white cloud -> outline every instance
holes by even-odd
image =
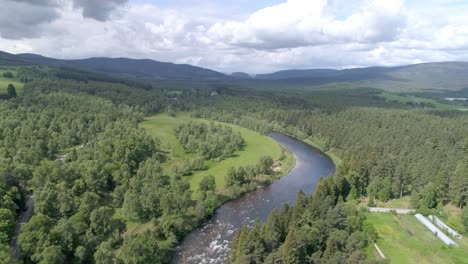
[[[126,3],[129,0],[97,0],[99,1],[93,0],[73,0],[73,5],[78,8],[81,8],[84,17],[92,18],[100,21],[104,21],[108,20],[110,15],[113,10]]]
[[[16,2],[12,1],[0,1],[0,37],[4,39],[19,39],[25,37],[33,37],[40,36],[45,29],[44,25],[58,18],[59,14],[55,8],[45,7],[41,5],[30,5],[29,3],[21,1]]]
[[[85,10],[92,1],[60,0],[39,0],[50,3],[50,9],[42,9],[53,14],[41,15],[41,5],[32,5],[30,0],[22,0],[13,4],[29,8],[22,11],[9,8],[12,16],[24,14],[13,21],[1,16],[8,13],[0,9],[0,49],[11,52],[33,52],[58,58],[80,58],[94,56],[149,58],[159,60],[193,64],[226,72],[239,71],[258,73],[289,68],[322,68],[327,67],[340,68],[354,66],[395,65],[427,61],[468,59],[468,22],[461,18],[468,9],[468,4],[456,13],[451,6],[450,17],[434,15],[434,6],[438,0],[426,10],[423,5],[410,5],[402,0],[360,0],[356,1],[338,0],[291,0],[256,11],[250,14],[228,14],[226,10],[218,12],[221,4],[214,5],[204,0],[197,6],[190,0],[191,5],[183,8],[159,7],[148,3],[114,0],[112,5],[104,6],[99,16],[95,14],[93,19],[88,19]],[[11,6],[12,1],[0,0],[7,3]],[[12,31],[12,25],[17,27]]]
[[[290,0],[285,3],[260,10],[251,15],[247,20],[242,22],[232,21],[217,23],[209,29],[208,34],[213,38],[236,46],[253,47],[259,49],[293,48],[302,46],[319,45],[352,42],[362,43],[391,41],[397,38],[406,21],[403,10],[403,0],[386,1],[380,0],[367,1],[361,8],[343,20],[334,17],[324,12],[327,6],[328,0]]]

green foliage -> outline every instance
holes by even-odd
[[[259,132],[277,131],[289,134],[301,139],[307,138],[315,142],[319,141],[325,150],[330,149],[344,161],[336,173],[347,177],[356,190],[358,196],[371,194],[383,201],[400,197],[413,191],[421,193],[428,183],[436,181],[436,204],[448,198],[455,204],[461,207],[467,196],[466,166],[467,138],[464,129],[468,124],[468,119],[466,113],[456,113],[403,109],[396,109],[396,105],[391,106],[372,100],[372,91],[353,91],[353,97],[350,90],[336,89],[309,91],[297,90],[280,93],[270,90],[255,93],[255,99],[247,99],[246,91],[232,93],[238,96],[226,96],[219,100],[211,100],[207,107],[198,109],[196,115],[244,126]],[[341,96],[349,95],[346,99],[360,100],[359,102],[349,101],[341,101]]]
[[[3,73],[3,77],[8,78],[14,78],[14,76],[12,72],[8,71]]]
[[[4,243],[5,244],[9,242],[8,236],[9,237],[11,237],[15,227],[15,217],[14,213],[10,210],[2,208],[0,208],[0,243]]]
[[[250,165],[235,167],[230,167],[227,171],[225,178],[226,185],[228,189],[230,197],[236,197],[242,193],[254,189],[258,186],[267,184],[274,180],[275,176],[271,170],[271,166],[273,162],[271,156],[262,156],[255,166]]]
[[[156,264],[169,263],[170,259],[171,249],[177,241],[172,238],[168,240],[164,241],[159,240],[160,234],[156,231],[149,231],[139,235],[135,235],[125,239],[124,243],[122,247],[120,255],[120,259],[126,264]]]
[[[297,264],[306,263],[307,257],[306,245],[303,242],[298,230],[293,227],[288,233],[284,242],[284,245],[282,249],[282,259],[283,263],[288,264]]]
[[[387,258],[392,263],[450,263],[457,264],[466,262],[466,254],[468,247],[466,241],[455,239],[459,247],[448,247],[438,238],[423,225],[411,214],[400,214],[396,215],[388,213],[372,213],[367,216],[365,224],[373,227],[375,231],[376,236],[374,240]],[[381,259],[375,251],[374,245],[368,244],[368,252],[370,257],[379,260]]]
[[[0,101],[0,198],[0,258],[9,261],[8,247],[17,213],[24,208],[25,191],[34,191],[36,215],[25,225],[19,238],[27,263],[167,263],[178,240],[221,204],[215,187],[225,190],[227,196],[232,197],[273,180],[272,165],[279,147],[261,136],[237,127],[202,121],[183,123],[175,128],[176,137],[171,126],[152,126],[160,138],[170,145],[168,159],[178,159],[173,173],[167,173],[159,142],[137,126],[144,114],[165,111],[172,117],[178,111],[196,110],[192,115],[238,125],[265,134],[271,131],[279,131],[301,139],[320,143],[321,148],[338,156],[343,160],[334,179],[320,180],[313,198],[299,193],[296,206],[272,212],[265,225],[256,224],[252,230],[241,229],[234,240],[228,263],[308,263],[361,263],[365,258],[362,251],[368,241],[377,239],[376,231],[363,223],[364,213],[357,211],[352,204],[342,202],[366,195],[378,199],[384,201],[412,193],[412,204],[421,211],[430,212],[440,203],[448,199],[461,208],[465,206],[468,193],[467,168],[468,138],[466,134],[467,114],[431,111],[412,105],[385,101],[378,90],[368,88],[344,89],[330,85],[314,90],[297,90],[246,89],[224,84],[190,83],[190,90],[177,87],[177,92],[168,91],[163,82],[151,85],[82,71],[35,66],[24,66],[14,71],[13,78],[4,79],[19,89],[9,89],[9,98],[21,94],[17,99]],[[122,237],[124,221],[153,222],[147,231]],[[178,113],[176,118],[168,117],[175,124],[193,119]],[[466,226],[467,217],[465,212],[461,219]],[[19,81],[26,83],[22,93]]]
[[[299,193],[293,208],[285,207],[280,213],[276,210],[270,214],[265,224],[260,227],[257,223],[250,232],[244,226],[235,236],[232,242],[232,248],[229,254],[228,263],[295,263],[299,264],[306,263],[345,263],[354,259],[365,260],[363,251],[370,239],[375,237],[375,232],[370,226],[364,227],[365,213],[357,210],[353,204],[338,203],[338,198],[344,194],[345,190],[338,179],[331,177],[327,179],[321,179],[316,192],[313,197],[306,197],[303,193]]]
[[[270,156],[261,156],[258,164],[259,172],[265,174],[269,174],[271,173],[271,169],[273,164],[273,158]]]
[[[218,160],[228,157],[241,148],[244,143],[244,140],[240,134],[233,131],[231,127],[212,123],[208,124],[200,122],[200,123],[191,122],[178,125],[175,129],[175,133],[180,143],[185,150],[190,153],[197,153],[206,159]]]
[[[130,220],[138,220],[136,219],[147,220],[164,215],[182,215],[186,213],[188,208],[192,206],[190,187],[187,183],[182,181],[179,177],[170,178],[162,174],[161,168],[158,160],[153,158],[148,160],[143,163],[136,176],[130,180],[129,188],[125,194],[123,208]]]
[[[61,252],[61,247],[59,246],[49,246],[44,249],[44,250],[40,255],[38,264],[42,264],[59,263],[63,263],[67,260],[66,259],[65,255]]]
[[[191,161],[191,170],[190,175],[186,176],[190,184],[193,191],[197,190],[200,182],[203,177],[210,174],[215,176],[216,184],[219,189],[225,189],[226,185],[224,177],[230,167],[234,167],[250,165],[255,165],[258,161],[259,157],[266,155],[270,155],[277,161],[283,152],[287,158],[281,161],[281,172],[276,175],[287,172],[294,164],[291,153],[281,148],[279,144],[271,138],[238,126],[229,125],[235,132],[239,132],[245,140],[244,146],[232,156],[220,161],[205,160],[196,154],[187,153],[180,144],[174,133],[174,128],[183,123],[192,122],[204,122],[208,123],[209,121],[188,116],[188,113],[179,113],[176,118],[172,118],[166,115],[156,115],[148,117],[141,125],[149,134],[164,140],[161,141],[165,160],[161,165],[166,173],[173,174],[175,166],[179,171],[179,176],[182,170],[185,160]]]
[[[15,86],[13,84],[9,84],[7,88],[7,95],[11,98],[17,97],[17,94]]]
[[[116,219],[113,219],[114,211],[111,207],[103,206],[92,211],[90,217],[90,230],[96,235],[104,238],[109,236],[113,231],[119,231],[118,223]]]
[[[467,229],[468,231],[468,206],[465,206],[462,212],[461,219],[462,217],[462,223],[464,226],[466,231]]]
[[[211,191],[215,191],[216,189],[215,177],[212,175],[207,175],[206,177],[205,175],[199,184],[199,190],[203,192]]]
[[[467,161],[459,161],[456,166],[454,174],[449,188],[450,192],[451,199],[461,208],[465,205],[465,199],[468,199],[468,183],[467,179],[468,175],[468,166]]]
[[[1,264],[2,263],[9,264],[19,264],[19,261],[12,255],[9,247],[7,243],[0,243],[0,260],[2,260]]]
[[[94,260],[96,264],[112,264],[116,262],[113,249],[112,246],[112,242],[110,241],[103,241],[99,246],[96,251],[94,255]]]
[[[424,188],[422,192],[422,199],[420,204],[428,208],[435,208],[437,205],[437,201],[439,200],[437,196],[436,188],[433,183],[428,183]]]
[[[50,233],[53,223],[50,218],[41,214],[39,214],[32,217],[27,224],[22,227],[22,232],[19,237],[19,241],[21,245],[21,250],[34,261],[38,261],[41,259],[41,255],[51,237],[50,238]]]
[[[1,259],[7,260],[12,259],[10,255],[9,245],[14,232],[17,216],[18,209],[23,208],[22,198],[22,189],[20,185],[18,180],[12,175],[8,173],[2,173],[0,176],[0,255]],[[13,260],[11,263],[15,263]]]

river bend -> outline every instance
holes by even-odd
[[[285,176],[266,187],[257,189],[223,205],[217,210],[211,219],[201,227],[188,234],[177,249],[174,259],[174,263],[191,264],[220,264],[225,263],[229,250],[230,242],[234,232],[244,225],[252,226],[257,218],[263,223],[274,208],[280,209],[284,203],[293,204],[298,191],[302,190],[307,194],[312,193],[315,189],[320,177],[335,173],[335,167],[331,159],[320,151],[296,139],[279,133],[271,133],[270,136],[293,153],[296,160],[294,168]]]

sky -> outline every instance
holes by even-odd
[[[55,58],[70,59],[93,57],[115,57],[146,58],[177,63],[186,63],[227,73],[240,71],[253,74],[264,73],[287,69],[326,68],[345,68],[371,66],[389,66],[438,61],[468,61],[468,1],[463,0],[147,0],[0,0],[0,50],[12,53],[35,53]]]

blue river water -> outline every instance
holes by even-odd
[[[299,189],[308,194],[313,193],[321,176],[326,177],[335,172],[335,166],[330,158],[320,151],[296,139],[279,133],[271,133],[270,136],[294,154],[296,161],[294,168],[285,176],[266,187],[257,189],[244,195],[237,199],[229,202],[220,207],[209,221],[199,228],[188,234],[177,249],[174,258],[174,263],[191,264],[221,264],[226,262],[231,240],[235,231],[245,225],[252,226],[257,218],[263,223],[274,208],[280,209],[284,203],[293,204]]]

